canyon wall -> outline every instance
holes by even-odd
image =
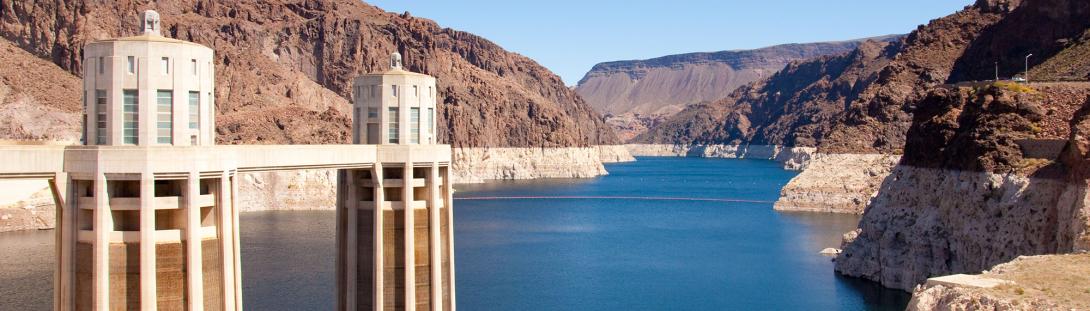
[[[880,187],[878,194],[867,208],[854,239],[846,241],[843,252],[836,260],[836,270],[842,274],[874,280],[888,287],[910,290],[930,277],[958,273],[975,273],[1023,255],[1051,254],[1090,249],[1090,207],[1087,195],[1087,160],[1090,155],[1090,117],[1090,85],[1039,85],[990,84],[982,86],[938,88],[931,91],[916,110],[902,160]],[[1041,148],[1058,143],[1064,148]]]
[[[280,1],[238,1],[228,5],[215,1],[112,1],[108,2],[52,1],[15,2],[0,6],[0,111],[0,140],[58,140],[73,143],[80,138],[82,51],[84,44],[95,40],[136,34],[139,12],[151,8],[163,15],[164,36],[200,43],[215,50],[216,81],[216,131],[218,144],[341,144],[349,142],[350,81],[359,74],[384,70],[391,52],[401,52],[406,69],[438,77],[438,125],[440,142],[461,150],[509,150],[498,153],[461,152],[451,161],[473,181],[495,178],[586,177],[604,174],[603,162],[632,161],[604,121],[576,93],[565,86],[559,77],[527,57],[509,52],[477,35],[442,27],[433,21],[406,14],[391,13],[355,0]],[[326,196],[331,183],[328,172],[282,172],[247,176],[240,187],[255,196],[244,198],[245,206],[264,206],[269,209],[325,207],[334,198]],[[555,163],[579,163],[578,168],[562,174]],[[506,166],[495,163],[501,158],[522,162]]]
[[[780,211],[789,211],[862,214],[866,206],[876,194],[883,181],[901,157],[894,155],[872,154],[833,154],[817,153],[810,156],[803,170],[782,188],[780,198],[774,203],[774,209]]]
[[[958,310],[1090,310],[1090,291],[1086,287],[1090,282],[1090,254],[1068,254],[1061,255],[1021,256],[1011,262],[1000,264],[978,275],[967,276],[963,275],[933,279],[915,289],[907,311]]]
[[[896,40],[898,36],[886,36],[859,40],[781,45],[749,50],[740,50],[672,55],[644,60],[616,61],[597,64],[581,79],[575,89],[595,110],[606,115],[606,120],[622,140],[630,139],[691,104],[716,100],[726,97],[738,87],[770,76],[791,62],[822,56],[848,53],[865,40],[888,41]]]
[[[695,157],[737,159],[759,159],[770,160],[782,163],[786,169],[797,170],[803,169],[814,152],[816,148],[802,147],[788,147],[772,145],[691,145],[676,144],[628,144],[624,146],[632,156],[681,157]]]

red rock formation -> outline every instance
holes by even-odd
[[[743,143],[817,147],[823,152],[836,153],[878,152],[897,153],[903,147],[905,134],[912,120],[911,113],[914,103],[923,97],[929,88],[946,83],[957,61],[985,29],[1000,21],[1017,2],[996,0],[991,2],[983,1],[958,13],[931,21],[897,42],[888,45],[878,42],[864,44],[848,55],[824,58],[790,65],[772,77],[741,88],[725,99],[708,105],[691,107],[707,112],[683,112],[640,137],[635,141],[662,143],[676,142],[706,144]],[[703,128],[685,119],[685,115],[706,115],[715,120],[714,126]]]
[[[347,143],[350,80],[361,73],[383,70],[389,54],[397,50],[404,56],[406,68],[438,77],[440,99],[440,140],[458,147],[510,146],[515,147],[567,147],[617,143],[616,138],[599,117],[555,75],[528,58],[507,51],[476,35],[445,28],[429,20],[390,13],[355,0],[247,0],[228,3],[216,1],[159,1],[149,4],[139,1],[15,1],[0,5],[0,36],[74,74],[81,74],[81,50],[84,43],[103,38],[132,35],[136,28],[138,12],[152,8],[163,14],[164,35],[203,44],[216,50],[216,76],[217,130],[219,143]]]

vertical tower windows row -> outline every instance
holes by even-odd
[[[427,132],[429,139],[428,143],[434,143],[434,139],[435,119],[435,115],[434,108],[428,108]]]
[[[173,95],[171,90],[159,90],[157,93],[157,142],[161,144],[172,144],[173,142],[172,132],[173,128]]]
[[[397,107],[390,107],[388,111],[388,143],[392,144],[396,144],[400,143],[399,138],[399,113]]]
[[[138,144],[139,105],[138,94],[137,90],[123,90],[123,144]]]
[[[410,107],[410,143],[417,144],[419,143],[420,125],[420,108],[416,107]]]
[[[105,90],[95,90],[96,130],[96,144],[106,144],[107,124],[107,106],[106,101],[107,99]]]
[[[189,128],[195,130],[199,129],[200,125],[199,96],[199,92],[191,91],[189,94]]]

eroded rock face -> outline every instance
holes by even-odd
[[[241,211],[292,210],[334,210],[336,206],[336,195],[335,188],[337,181],[336,170],[299,170],[286,172],[250,173],[239,174],[239,196],[238,203]]]
[[[633,156],[672,157],[695,157],[737,159],[759,159],[770,160],[782,163],[785,169],[796,170],[804,169],[815,149],[804,147],[787,147],[771,145],[692,145],[670,144],[628,144],[624,146]]]
[[[504,180],[550,178],[587,178],[608,174],[602,164],[600,151],[596,146],[586,148],[456,148],[452,150],[454,157],[465,160],[452,164],[451,171],[453,180],[457,183],[478,183],[490,180]]]
[[[42,180],[5,180],[0,182],[0,186],[3,191],[0,195],[0,232],[24,230],[49,229],[53,228],[55,224],[55,211],[54,199],[46,181]]]
[[[957,61],[984,30],[1002,19],[1008,12],[982,4],[933,21],[895,42],[865,42],[849,54],[793,63],[771,77],[743,86],[726,98],[712,103],[693,105],[632,141],[642,143],[717,144],[756,144],[817,147],[822,153],[878,153],[895,154],[903,147],[905,134],[912,121],[911,114],[915,102],[927,94],[927,89],[945,83]]]
[[[7,40],[0,38],[0,139],[39,140],[78,142],[81,137],[80,131],[82,106],[80,102],[82,85],[79,78],[46,60],[40,59],[21,49]]]
[[[1061,255],[1023,256],[1012,261],[998,265],[978,275],[968,275],[954,276],[955,280],[945,277],[946,281],[937,282],[933,279],[915,289],[907,310],[918,311],[943,310],[1085,310],[1090,307],[1090,292],[1086,289],[1090,281],[1090,254],[1067,254]]]
[[[785,211],[862,214],[866,206],[877,193],[881,185],[899,160],[901,156],[876,154],[818,154],[811,155],[805,169],[788,183],[781,191],[780,197],[774,205],[774,210]]]
[[[671,55],[645,60],[619,61],[596,64],[581,80],[575,89],[596,110],[606,115],[607,122],[617,132],[621,139],[627,141],[691,104],[714,101],[726,97],[740,86],[771,76],[790,62],[849,52],[865,40],[890,41],[896,40],[898,36],[881,37],[846,41],[779,45],[759,49]]]
[[[618,143],[612,132],[575,92],[564,86],[560,78],[526,57],[511,53],[478,36],[442,27],[430,20],[390,13],[354,0],[303,0],[217,2],[203,1],[158,1],[149,5],[139,1],[84,2],[80,1],[49,1],[15,2],[0,7],[0,35],[35,56],[47,59],[64,70],[76,75],[82,74],[82,46],[89,41],[135,34],[139,11],[152,8],[163,14],[163,35],[204,44],[216,50],[217,141],[226,144],[249,143],[277,144],[348,143],[349,93],[351,80],[359,74],[386,69],[388,54],[397,51],[403,55],[406,69],[438,77],[440,141],[459,147],[579,147]],[[64,102],[40,102],[44,107],[78,109],[78,96]],[[78,79],[56,82],[66,84],[78,95]],[[68,131],[79,124],[64,124]]]
[[[981,271],[1021,255],[1044,254],[1070,250],[1072,241],[1059,235],[1060,228],[1069,227],[1073,214],[1060,214],[1061,197],[1070,191],[1080,191],[1063,180],[1025,177],[1021,175],[911,167],[902,165],[896,167],[883,184],[861,220],[859,234],[836,260],[836,270],[842,274],[874,280],[887,287],[910,290],[932,276]]]
[[[932,276],[960,273],[975,273],[1022,255],[1062,253],[1086,248],[1088,227],[1087,178],[1080,174],[1083,155],[1078,148],[1087,107],[1071,116],[1070,100],[1054,101],[1041,90],[1027,90],[1012,86],[990,86],[934,90],[917,110],[902,162],[886,179],[861,220],[858,236],[844,247],[844,252],[837,259],[836,268],[840,273],[875,280],[886,286],[908,290]],[[1029,148],[1018,140],[1054,139],[1057,132],[1072,131],[1064,155],[1058,159],[1028,157]],[[1064,119],[1071,120],[1069,126],[1059,126]]]

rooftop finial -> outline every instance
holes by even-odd
[[[390,60],[390,64],[392,69],[402,69],[402,57],[400,53],[396,52],[395,52],[391,55]]]
[[[144,34],[161,36],[160,27],[160,14],[153,10],[147,10],[142,13],[141,19],[141,23],[143,35]]]

